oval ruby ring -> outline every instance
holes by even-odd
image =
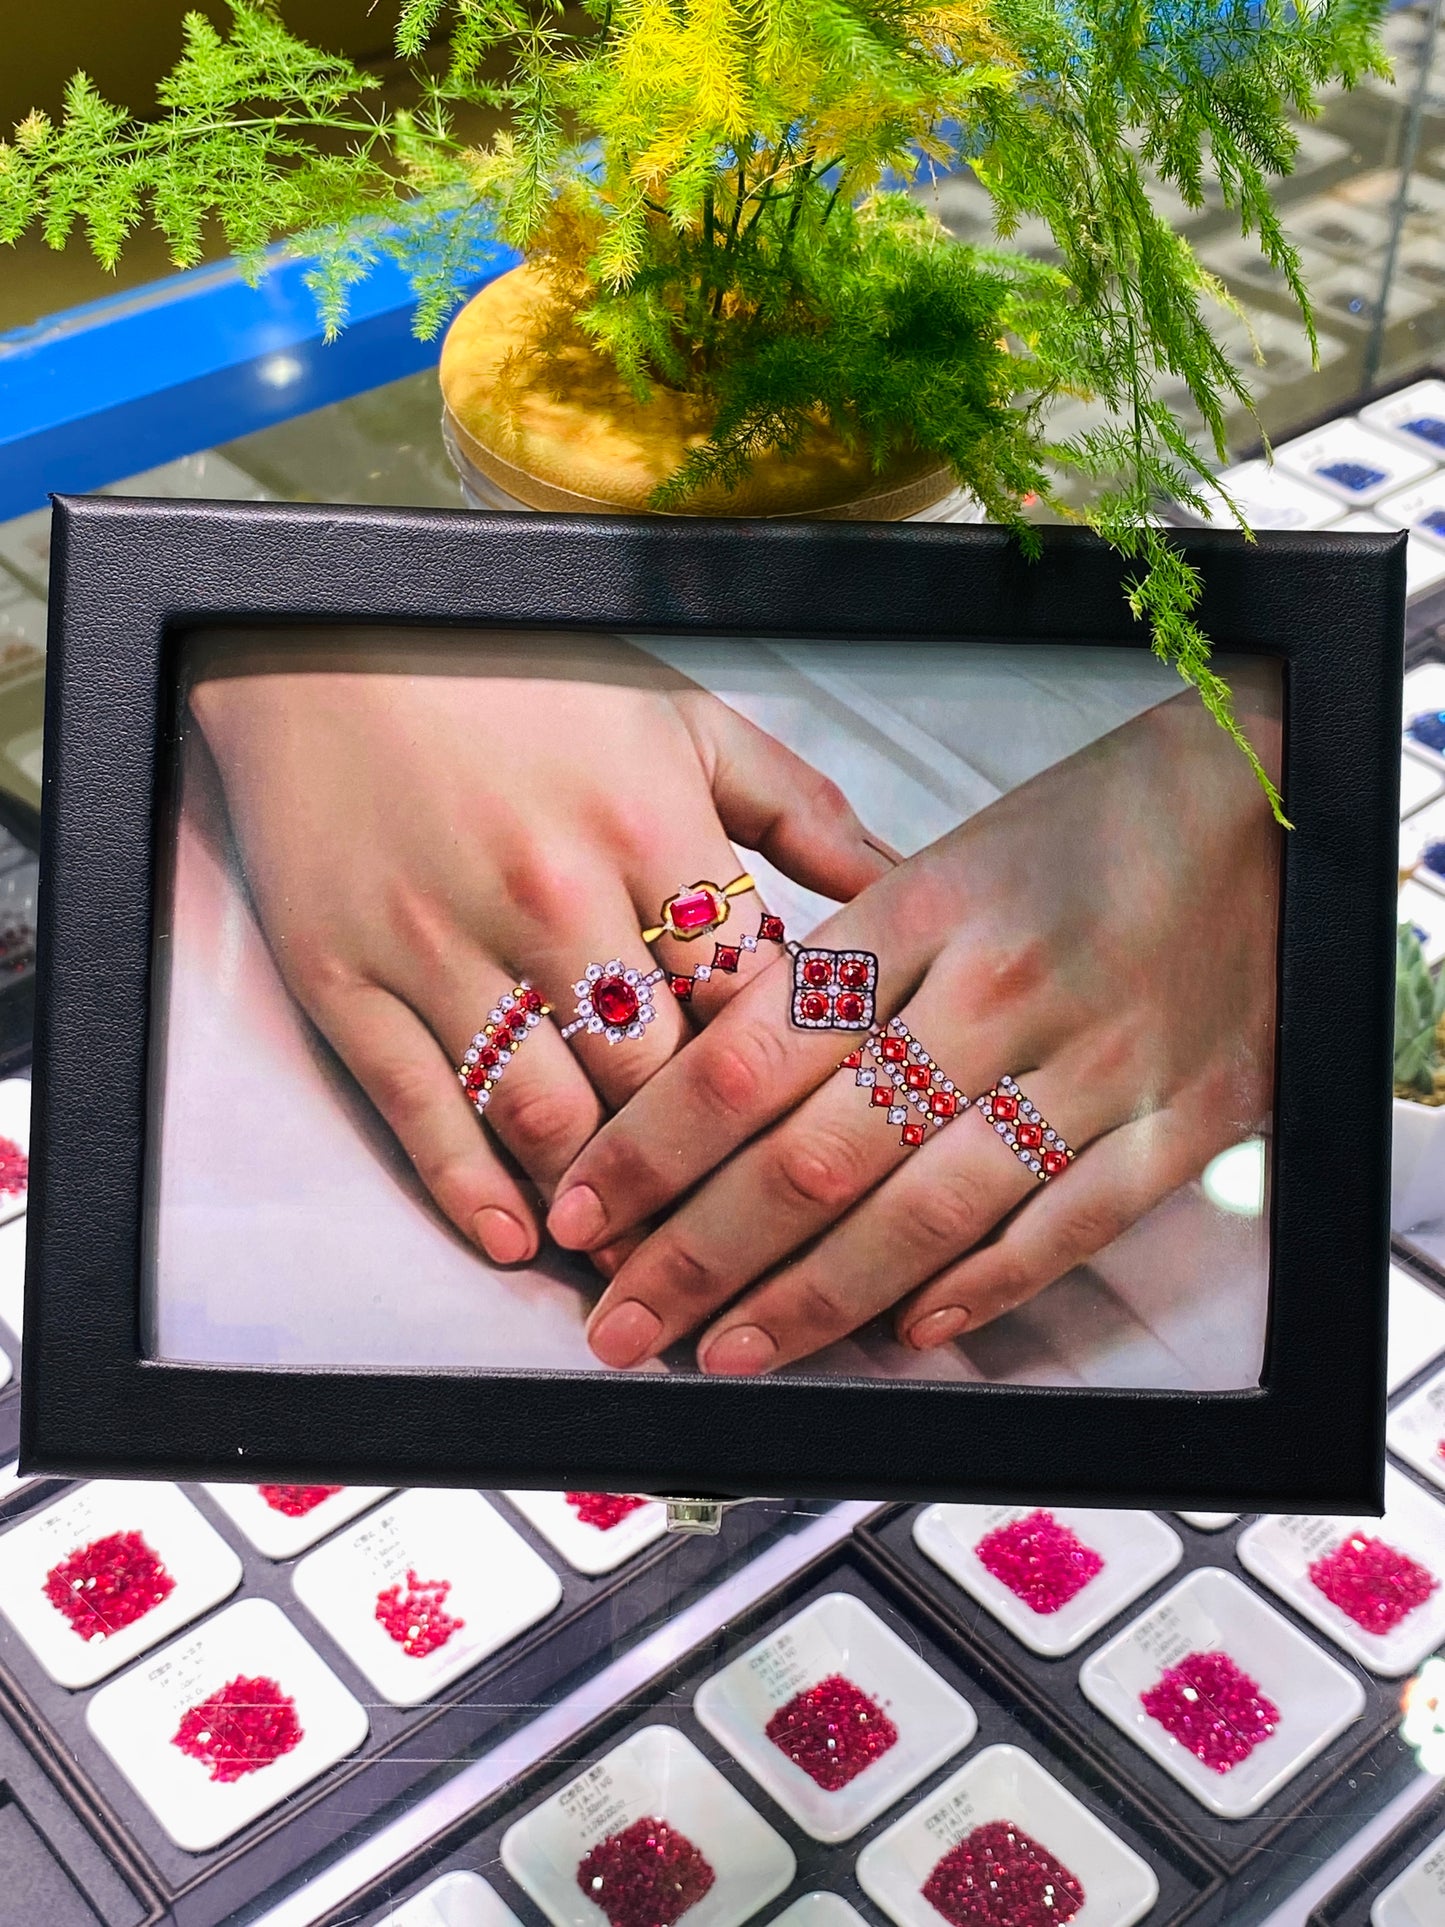
[[[604,1036],[609,1044],[640,1038],[655,1015],[651,988],[665,975],[661,967],[645,973],[624,965],[620,959],[614,959],[604,964],[590,963],[573,987],[577,997],[576,1018],[560,1031],[565,1040],[582,1031]]]

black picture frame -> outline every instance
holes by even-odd
[[[168,776],[165,739],[180,636],[211,625],[367,622],[731,634],[1149,645],[1122,604],[1130,566],[1086,533],[1046,529],[1038,562],[995,528],[504,515],[64,497],[56,501],[43,812],[42,891],[21,1464],[25,1472],[655,1491],[681,1494],[960,1499],[1261,1511],[1378,1510],[1382,1492],[1388,1176],[1404,536],[1198,532],[1176,537],[1207,583],[1200,619],[1217,646],[1279,659],[1285,683],[1284,797],[1293,821],[1283,859],[1269,1333],[1260,1388],[1222,1393],[520,1372],[245,1369],[164,1362],[143,1356],[140,1293],[153,929]]]

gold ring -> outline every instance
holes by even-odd
[[[692,941],[714,930],[727,920],[730,908],[729,899],[753,891],[756,886],[752,876],[744,873],[723,887],[709,881],[700,881],[678,892],[663,904],[660,924],[642,932],[643,943],[651,944],[666,934],[682,942]]]

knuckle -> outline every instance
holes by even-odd
[[[815,1129],[782,1134],[776,1149],[774,1169],[778,1188],[788,1204],[837,1208],[850,1203],[861,1191],[863,1179],[858,1146],[840,1133]]]
[[[378,1063],[371,1068],[367,1077],[367,1089],[375,1105],[404,1138],[412,1125],[436,1099],[438,1087],[432,1067],[408,1058],[394,1057]]]
[[[346,993],[356,988],[360,980],[354,966],[343,958],[337,946],[323,930],[282,929],[271,933],[277,963],[287,987],[304,1007],[310,1010],[325,1009],[339,1002]]]
[[[1101,1201],[1074,1205],[1062,1222],[1057,1241],[1057,1248],[1064,1263],[1075,1263],[1101,1250],[1119,1234],[1120,1226],[1117,1213]]]
[[[947,876],[940,864],[923,857],[892,873],[888,905],[890,935],[906,951],[917,949],[931,956],[939,946],[940,936],[953,931],[960,921],[961,908],[958,885]]]
[[[806,1275],[793,1281],[791,1309],[796,1323],[811,1335],[849,1330],[854,1321],[837,1290],[829,1281]]]
[[[758,1021],[730,1025],[724,1038],[715,1027],[693,1046],[696,1090],[703,1104],[726,1118],[752,1117],[765,1105],[768,1089],[783,1060],[783,1045],[774,1033]]]
[[[1043,1275],[1023,1252],[1001,1250],[996,1257],[989,1278],[988,1301],[995,1313],[1017,1307],[1031,1297],[1043,1282]]]
[[[719,1298],[720,1290],[717,1275],[709,1263],[680,1242],[669,1240],[665,1247],[652,1256],[656,1265],[655,1284],[650,1287],[660,1295],[666,1294],[689,1304],[711,1304]]]
[[[503,1086],[494,1102],[500,1114],[498,1123],[524,1160],[529,1156],[569,1157],[585,1140],[594,1124],[587,1107],[567,1092],[543,1086],[524,1087],[514,1092]]]
[[[910,1201],[908,1218],[915,1240],[928,1248],[942,1248],[952,1252],[962,1250],[972,1245],[989,1225],[994,1214],[987,1210],[982,1188],[977,1180],[961,1172],[946,1179],[939,1178]]]

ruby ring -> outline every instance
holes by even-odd
[[[1046,1182],[1065,1171],[1077,1155],[1064,1139],[1041,1115],[1011,1076],[1003,1076],[991,1090],[977,1100],[979,1111],[1014,1155],[1041,1182]]]
[[[532,986],[523,979],[490,1011],[486,1025],[474,1036],[456,1072],[464,1090],[479,1115],[484,1112],[497,1083],[530,1032],[551,1012],[551,1007]]]
[[[651,989],[665,975],[660,967],[646,973],[624,965],[618,958],[604,964],[590,963],[573,987],[577,998],[575,1018],[560,1031],[565,1040],[582,1031],[604,1036],[609,1044],[642,1037],[646,1026],[656,1016]]]
[[[871,1105],[886,1112],[887,1122],[901,1127],[900,1144],[909,1149],[922,1145],[930,1129],[939,1129],[969,1108],[970,1101],[915,1038],[901,1018],[894,1017],[884,1029],[874,1029],[863,1044],[847,1056],[839,1068],[854,1071],[856,1085],[868,1091]]]
[[[642,931],[642,942],[650,944],[665,935],[684,942],[692,941],[719,927],[730,915],[730,898],[751,892],[756,886],[753,878],[745,872],[723,887],[708,881],[699,881],[676,893],[663,904],[659,924]]]

